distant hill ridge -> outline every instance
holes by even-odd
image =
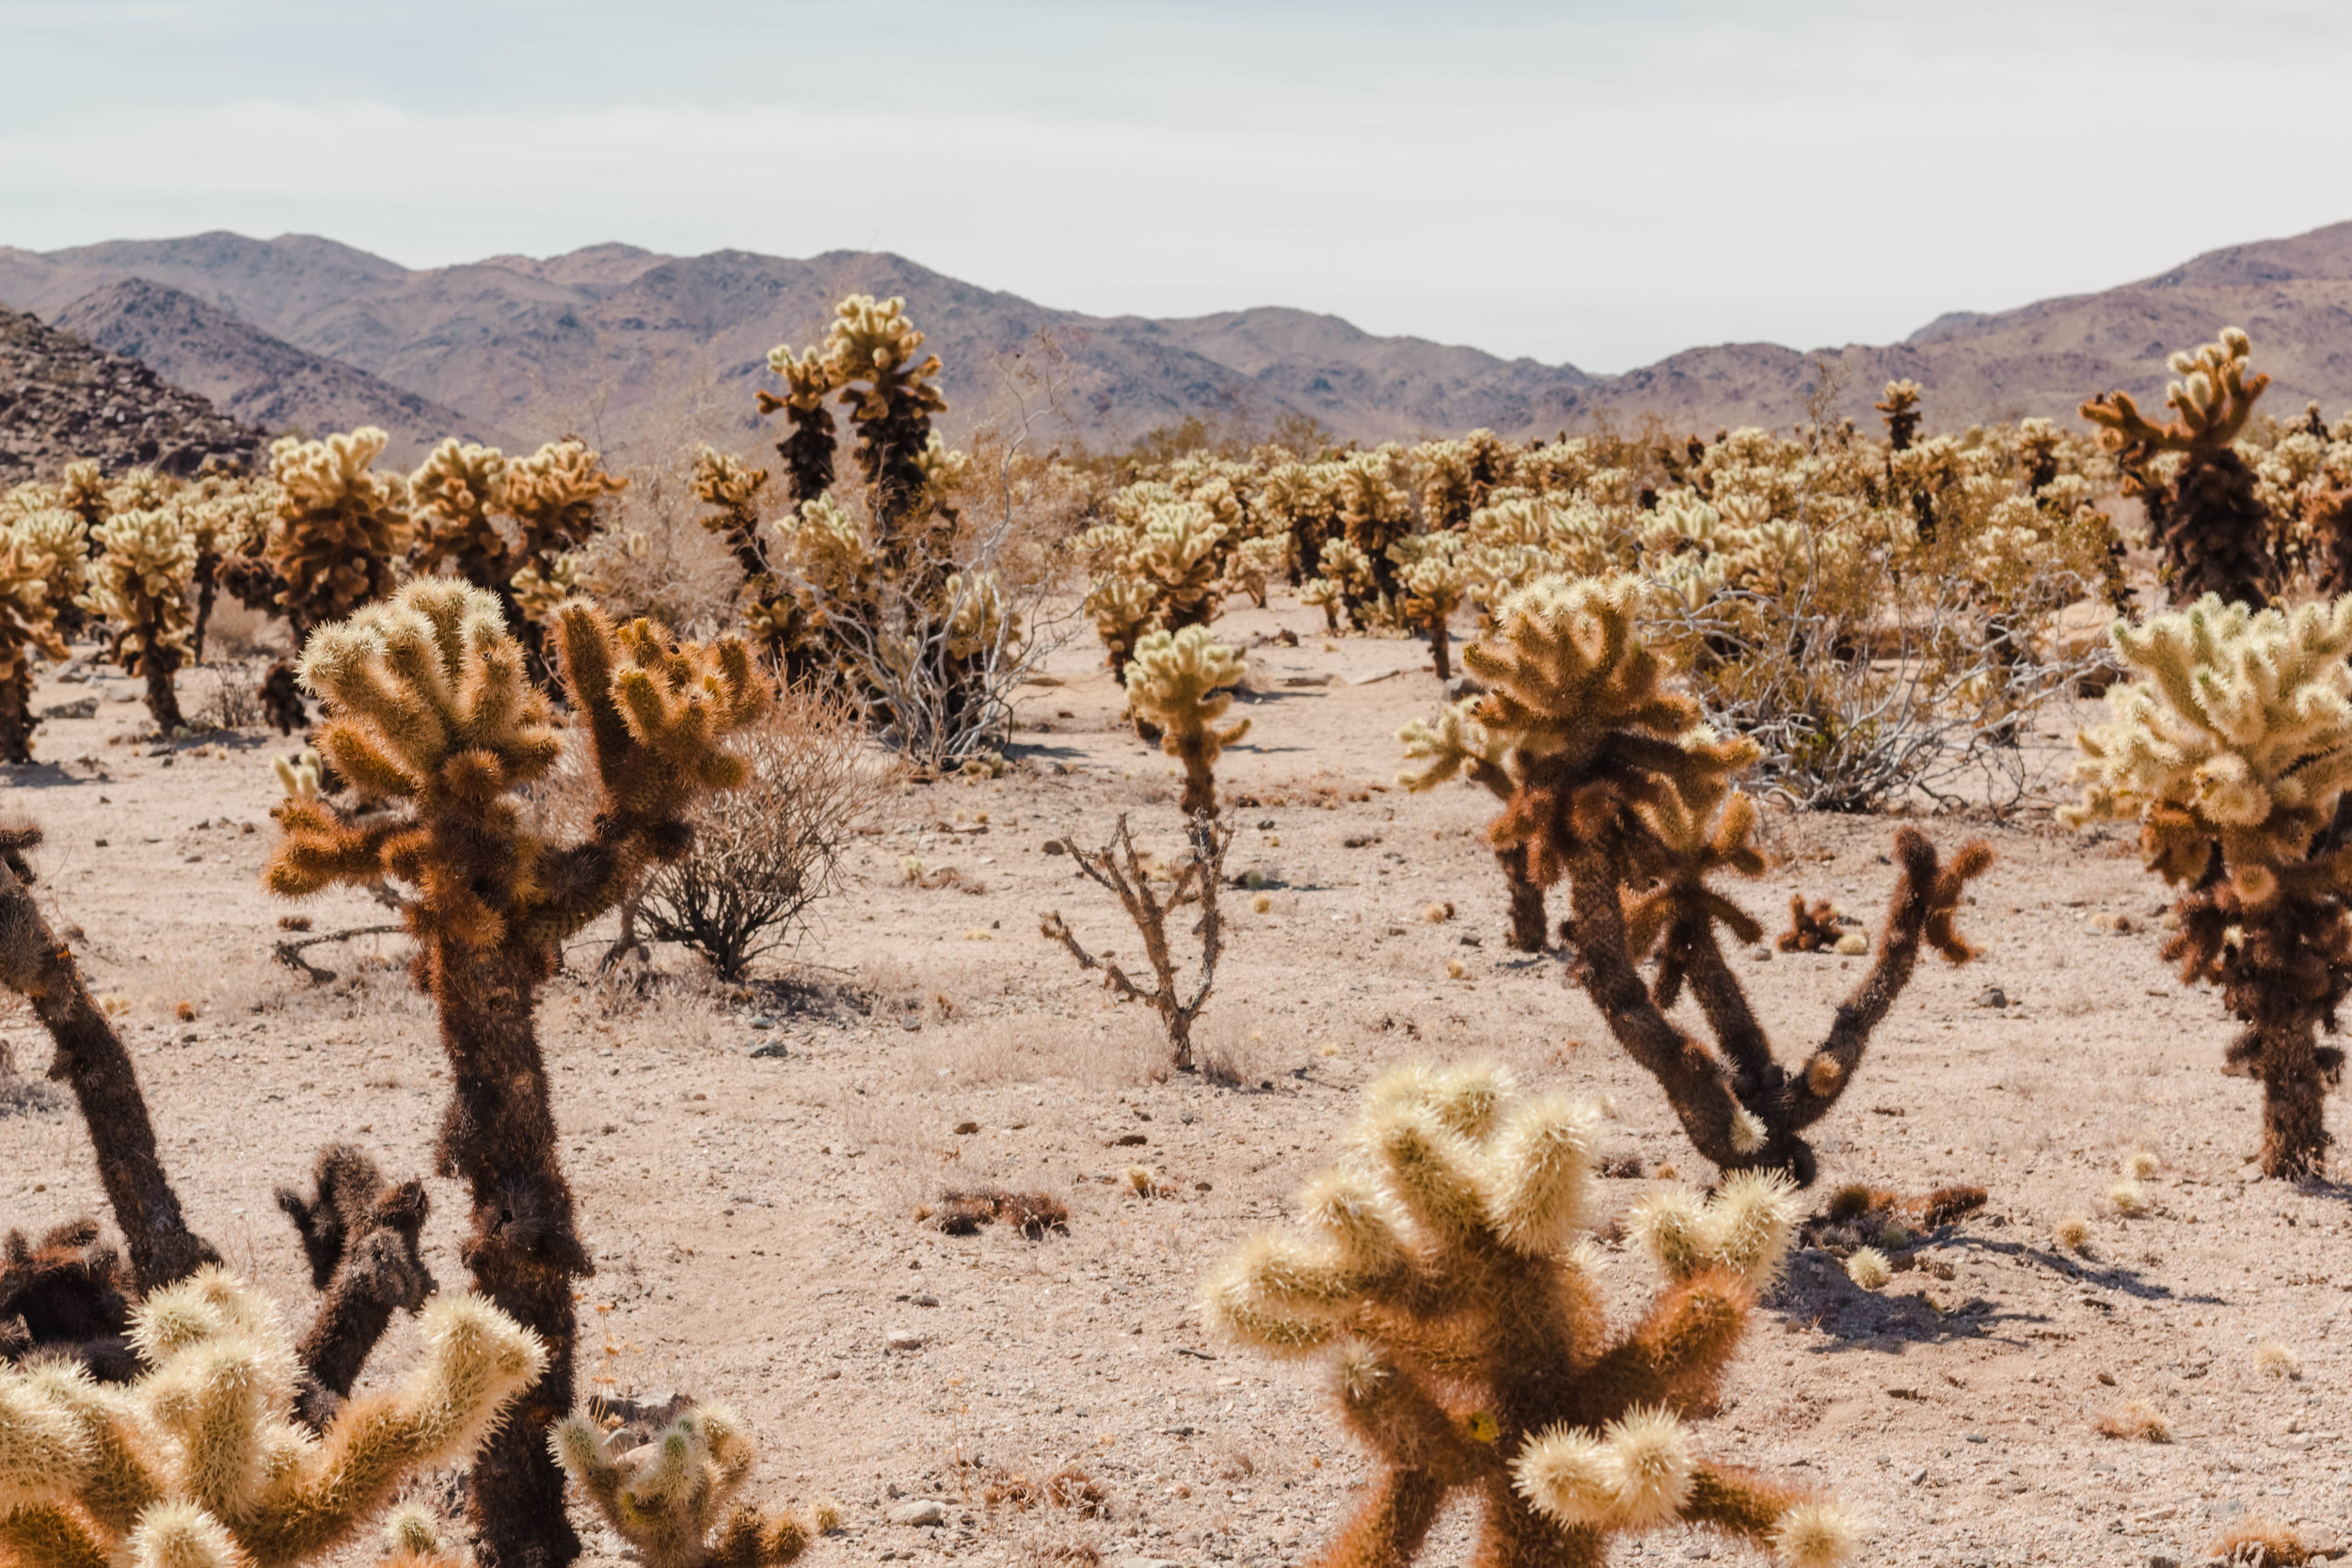
[[[1901,342],[1804,352],[1764,342],[1698,347],[1617,376],[1360,330],[1338,317],[1271,307],[1181,319],[1083,316],[966,283],[886,253],[836,251],[800,261],[732,249],[681,258],[610,243],[547,259],[512,256],[418,271],[322,237],[290,235],[262,242],[223,231],[159,241],[117,241],[43,253],[0,246],[0,301],[65,320],[103,344],[139,342],[141,357],[263,424],[378,422],[410,441],[442,429],[518,444],[574,431],[616,449],[689,436],[748,437],[771,345],[818,341],[837,298],[850,293],[902,295],[945,363],[950,435],[1004,409],[1007,374],[1052,372],[1059,415],[1041,435],[1111,448],[1190,416],[1266,426],[1284,415],[1308,415],[1342,437],[1370,442],[1490,428],[1512,437],[1546,436],[1605,418],[1626,426],[1649,417],[1690,430],[1801,420],[1822,356],[1844,367],[1839,410],[1866,422],[1883,382],[1903,375],[1921,382],[1931,429],[2033,413],[2071,420],[2083,398],[2120,386],[2146,397],[2162,388],[2165,356],[2235,324],[2250,331],[2281,416],[2316,398],[2332,412],[2352,403],[2352,223],[2205,253],[2152,278],[2005,311],[1944,313]],[[134,279],[179,293],[187,302],[118,286]]]
[[[54,479],[68,461],[94,457],[110,475],[143,465],[184,477],[197,474],[207,462],[245,468],[260,461],[264,433],[224,416],[202,397],[167,383],[142,362],[100,349],[31,315],[0,308],[0,489],[32,479]]]

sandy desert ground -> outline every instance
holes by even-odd
[[[734,1403],[758,1431],[764,1496],[841,1498],[850,1522],[808,1560],[1275,1564],[1300,1562],[1343,1520],[1367,1470],[1328,1413],[1315,1369],[1270,1362],[1205,1337],[1194,1298],[1200,1276],[1335,1154],[1363,1085],[1391,1063],[1487,1057],[1601,1104],[1614,1147],[1648,1174],[1603,1183],[1612,1212],[1667,1180],[1703,1176],[1654,1085],[1623,1058],[1557,958],[1508,953],[1482,793],[1396,789],[1394,729],[1440,701],[1417,644],[1319,636],[1317,612],[1276,605],[1220,624],[1251,649],[1253,732],[1219,769],[1243,823],[1228,870],[1262,874],[1268,908],[1229,895],[1229,953],[1201,1038],[1243,1087],[1165,1072],[1152,1022],[1106,996],[1037,929],[1051,908],[1097,946],[1133,946],[1111,904],[1046,843],[1096,843],[1123,810],[1148,844],[1179,846],[1171,763],[1135,741],[1091,640],[1066,648],[1025,693],[1009,777],[907,785],[862,839],[851,892],[829,903],[796,957],[740,991],[696,981],[684,954],[659,956],[680,982],[645,997],[593,977],[601,934],[581,940],[541,1014],[568,1163],[597,1265],[582,1360],[617,1392],[684,1390]],[[1882,1294],[1863,1292],[1820,1251],[1802,1253],[1758,1315],[1703,1450],[1812,1481],[1869,1520],[1868,1560],[1946,1564],[2191,1562],[2235,1524],[2271,1519],[2329,1547],[2346,1538],[2347,1190],[2255,1180],[2257,1089],[2218,1070],[2231,1027],[2212,995],[2184,990],[2156,957],[2159,892],[2120,835],[2078,835],[2031,813],[2010,822],[1928,821],[1942,846],[1981,832],[2000,852],[1964,924],[1986,955],[1962,971],[1924,961],[1820,1141],[1825,1176],[1916,1195],[1953,1181],[1989,1188],[1987,1208],[1931,1240]],[[97,697],[96,715],[44,723],[4,803],[45,826],[44,895],[122,1022],[192,1221],[298,1313],[307,1289],[294,1233],[270,1199],[328,1139],[356,1138],[396,1175],[424,1171],[445,1085],[429,1008],[406,985],[398,936],[312,951],[339,978],[318,986],[271,960],[282,907],[261,889],[279,741],[258,731],[151,748],[134,681],[81,665],[42,678],[42,705]],[[1776,930],[1791,892],[1833,899],[1874,927],[1890,882],[1890,820],[1771,815],[1777,867],[1741,895]],[[68,1102],[20,1093],[0,1117],[0,1223],[32,1229],[101,1209],[83,1131]],[[1777,955],[1739,960],[1786,1057],[1812,1044],[1867,959]],[[914,1216],[947,1186],[1045,1188],[1070,1205],[1067,1236],[944,1235]],[[990,1485],[1079,1467],[1102,1508],[987,1501]],[[436,1180],[428,1259],[453,1288],[462,1197]],[[1749,1556],[1715,1538],[1670,1531],[1621,1549],[1619,1560]],[[2169,1418],[2169,1444],[2100,1437],[2093,1422],[2140,1399]],[[2120,1161],[2143,1148],[2161,1162],[2141,1217],[2110,1212]],[[1654,1282],[1637,1252],[1604,1244],[1613,1310],[1628,1314]],[[384,918],[363,896],[336,895],[307,908],[321,930]],[[24,1011],[0,1013],[0,1034],[35,1073],[47,1044]],[[2090,1256],[2061,1254],[2051,1229],[2073,1213],[2090,1218]],[[1122,1173],[1142,1160],[1176,1196],[1136,1196]],[[932,890],[904,880],[906,856],[961,878]],[[581,1515],[594,1561],[622,1560],[619,1542]],[[1470,1532],[1455,1519],[1429,1561],[1463,1561]],[[377,1373],[408,1360],[405,1325],[376,1354]],[[921,1499],[940,1502],[935,1526],[888,1521]],[[2293,1376],[2257,1364],[2267,1344],[2292,1354]]]

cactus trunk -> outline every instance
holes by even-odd
[[[178,703],[172,678],[179,662],[179,656],[173,652],[151,648],[141,656],[140,663],[146,689],[144,701],[159,731],[167,736],[187,726]]]
[[[1540,953],[1546,950],[1549,937],[1545,890],[1531,873],[1529,847],[1522,845],[1495,850],[1496,858],[1506,880],[1509,903],[1509,947],[1518,952]]]
[[[17,764],[31,763],[30,739],[35,724],[31,710],[31,673],[29,668],[21,664],[15,673],[0,680],[0,762]]]
[[[122,1234],[137,1287],[142,1295],[180,1280],[219,1257],[204,1240],[188,1229],[157,1150],[156,1140],[131,1056],[90,994],[68,947],[50,928],[26,883],[30,877],[20,853],[39,838],[20,829],[0,846],[0,985],[24,994],[55,1042],[56,1055],[48,1074],[70,1083],[88,1130],[98,1161],[100,1178]]]
[[[485,1568],[560,1568],[578,1558],[581,1546],[564,1513],[563,1474],[547,1447],[547,1431],[572,1409],[576,1329],[571,1282],[594,1272],[575,1230],[571,1192],[559,1165],[546,1072],[532,1017],[539,975],[529,959],[497,949],[485,953],[449,947],[437,954],[435,990],[454,1085],[438,1151],[440,1169],[468,1182],[474,1222],[461,1251],[478,1291],[543,1341],[547,1364],[485,1445],[474,1467],[469,1504]]]
[[[1432,651],[1437,678],[1442,683],[1452,680],[1450,633],[1445,615],[1437,612],[1430,617],[1427,626],[1427,632]]]
[[[2266,1177],[2288,1180],[2304,1178],[2321,1170],[2329,1138],[2324,1124],[2324,1101],[2327,1081],[2316,1056],[2313,1020],[2306,1016],[2261,1027],[2259,1055],[2254,1070],[2264,1089],[2264,1134],[2260,1166]]]

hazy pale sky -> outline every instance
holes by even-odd
[[[1899,338],[1946,309],[1994,309],[2146,276],[2201,250],[2352,218],[2352,189],[2337,183],[2351,123],[2352,7],[2299,4],[1533,4],[1294,0],[926,0],[356,5],[328,0],[0,0],[0,243],[32,248],[215,230],[320,232],[415,266],[620,240],[672,253],[886,248],[975,283],[1090,312],[1177,315],[1274,303],[1336,312],[1362,325],[1613,372],[1705,341],[1769,339],[1800,347]]]

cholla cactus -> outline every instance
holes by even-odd
[[[1292,537],[1285,532],[1268,536],[1246,538],[1239,542],[1226,564],[1225,585],[1229,591],[1244,594],[1260,609],[1266,608],[1269,580],[1288,573],[1293,558]]]
[[[633,1546],[647,1568],[778,1568],[800,1558],[816,1534],[811,1523],[789,1513],[771,1513],[732,1501],[749,1477],[756,1456],[753,1441],[740,1420],[726,1407],[706,1404],[689,1408],[644,1446],[615,1454],[596,1425],[576,1416],[561,1424],[550,1436],[551,1450],[615,1530]]]
[[[1493,634],[1465,649],[1465,664],[1490,689],[1477,710],[1481,723],[1514,736],[1520,784],[1491,835],[1498,847],[1525,844],[1535,853],[1532,870],[1546,885],[1559,879],[1574,853],[1610,832],[1617,811],[1702,791],[1749,767],[1757,752],[1753,742],[1719,740],[1700,730],[1695,701],[1664,689],[1668,669],[1634,629],[1642,585],[1629,576],[1586,580],[1541,579],[1500,606]]]
[[[934,382],[942,367],[936,355],[916,357],[926,338],[906,316],[902,298],[879,301],[868,295],[852,295],[840,302],[824,345],[823,363],[829,383],[837,388],[858,439],[857,459],[870,489],[887,573],[897,578],[918,565],[925,543],[913,535],[927,486],[923,462],[931,436],[930,418],[947,406]]]
[[[407,1475],[470,1456],[546,1359],[534,1338],[478,1296],[440,1299],[423,1311],[423,1360],[394,1387],[357,1398],[317,1436],[293,1419],[296,1362],[283,1327],[264,1295],[215,1267],[143,1301],[134,1315],[133,1339],[151,1371],[125,1386],[101,1386],[79,1368],[54,1364],[0,1372],[0,1554],[44,1568],[126,1562],[163,1568],[268,1568],[316,1561],[382,1510]]]
[[[1221,728],[1215,722],[1232,706],[1233,687],[1246,675],[1245,660],[1232,649],[1214,641],[1209,627],[1195,625],[1174,633],[1157,631],[1142,639],[1125,671],[1125,685],[1134,712],[1162,732],[1162,750],[1183,761],[1186,781],[1180,807],[1186,815],[1217,811],[1213,766],[1223,749],[1244,737],[1250,724],[1247,719]]]
[[[56,486],[56,505],[72,513],[89,529],[93,530],[105,521],[111,511],[106,485],[101,467],[95,460],[82,459],[68,464],[62,471]]]
[[[312,1322],[294,1348],[304,1375],[295,1401],[295,1416],[314,1430],[323,1430],[350,1395],[354,1382],[397,1310],[416,1314],[437,1287],[421,1256],[420,1236],[430,1207],[421,1180],[389,1183],[364,1151],[353,1145],[334,1144],[322,1148],[315,1163],[312,1196],[279,1187],[275,1200],[294,1222],[321,1299]]]
[[[1146,513],[1120,569],[1149,585],[1158,605],[1158,623],[1167,631],[1205,625],[1216,617],[1221,559],[1219,551],[1230,531],[1206,507],[1187,500],[1152,506]]]
[[[545,565],[586,542],[595,529],[599,504],[627,487],[628,480],[604,470],[601,454],[575,437],[544,444],[529,457],[507,460],[498,487],[499,504],[520,530],[520,542],[515,555],[516,570],[530,564]]]
[[[1089,616],[1120,679],[1124,682],[1126,667],[1138,641],[1158,619],[1158,599],[1150,585],[1136,578],[1114,574],[1096,584],[1081,606]]]
[[[198,498],[186,504],[185,515],[197,552],[194,573],[196,603],[191,641],[191,658],[201,664],[206,632],[220,583],[219,572],[225,559],[246,550],[266,536],[268,521],[277,510],[277,497],[266,483],[207,479],[199,483]]]
[[[546,1340],[550,1361],[474,1481],[473,1517],[501,1564],[576,1552],[541,1433],[571,1406],[575,1326],[570,1281],[594,1272],[574,1227],[571,1194],[561,1169],[533,1016],[538,990],[554,969],[559,943],[623,897],[651,863],[677,859],[691,845],[690,811],[705,793],[739,784],[745,768],[720,741],[763,710],[769,693],[739,640],[709,648],[674,641],[643,620],[617,629],[584,601],[563,606],[551,627],[567,699],[600,794],[587,838],[564,844],[528,826],[513,796],[553,768],[563,744],[496,600],[480,588],[434,578],[312,637],[302,660],[304,679],[327,705],[316,746],[352,788],[352,810],[326,800],[288,800],[276,809],[283,835],[268,869],[268,886],[285,897],[390,879],[415,889],[401,912],[420,945],[412,974],[437,1002],[456,1093],[437,1156],[441,1169],[468,1180],[475,1221],[465,1252],[478,1287]]]
[[[143,676],[147,707],[159,731],[167,736],[185,726],[171,678],[187,655],[191,621],[189,596],[199,551],[183,514],[173,508],[119,513],[94,532],[103,550],[93,566],[90,587],[81,601],[85,609],[109,621],[115,628],[113,654],[126,670]]]
[[[1359,626],[1393,606],[1401,596],[1395,563],[1389,552],[1413,527],[1409,498],[1392,482],[1393,448],[1352,454],[1341,467],[1337,489],[1345,541],[1360,555],[1367,568],[1360,587],[1350,580],[1349,609]],[[1325,575],[1333,575],[1327,545],[1324,561]]]
[[[41,558],[8,529],[0,529],[0,763],[30,763],[33,759],[29,744],[36,721],[31,705],[33,659],[38,656],[55,659],[65,657],[66,648],[48,601]]]
[[[1435,723],[1413,721],[1397,733],[1408,763],[1420,765],[1419,770],[1401,771],[1396,779],[1408,790],[1419,794],[1457,776],[1486,790],[1506,806],[1519,785],[1511,765],[1517,747],[1514,735],[1486,726],[1478,717],[1481,698],[1468,696],[1442,710]],[[1539,953],[1549,945],[1545,885],[1531,873],[1532,848],[1526,844],[1515,844],[1494,849],[1508,890],[1508,942],[1515,951]]]
[[[492,518],[500,508],[501,483],[508,462],[501,450],[450,437],[435,448],[408,479],[408,494],[419,531],[416,562],[421,572],[447,572],[486,588],[508,581],[516,568],[509,563],[512,546]]]
[[[265,551],[269,565],[285,579],[278,601],[298,637],[385,595],[393,581],[395,564],[407,550],[412,530],[404,481],[373,471],[372,465],[389,440],[384,431],[372,426],[313,441],[283,436],[271,446],[271,476],[279,490],[278,515]]]
[[[1823,1042],[1794,1074],[1780,1067],[1718,944],[1718,925],[1753,942],[1761,927],[1708,885],[1717,872],[1756,875],[1763,864],[1752,843],[1755,805],[1733,784],[1757,755],[1753,742],[1721,740],[1699,722],[1695,702],[1666,688],[1667,666],[1645,645],[1633,624],[1638,584],[1617,579],[1538,583],[1504,603],[1493,635],[1467,651],[1468,664],[1491,689],[1474,712],[1479,722],[1515,736],[1506,764],[1515,788],[1488,835],[1498,848],[1522,848],[1540,886],[1568,876],[1573,889],[1573,935],[1584,986],[1626,1051],[1659,1081],[1695,1148],[1724,1169],[1778,1168],[1809,1184],[1818,1165],[1802,1133],[1834,1106],[1857,1069],[1870,1035],[1910,977],[1922,940],[1957,963],[1974,954],[1951,925],[1964,884],[1990,864],[1990,848],[1970,844],[1946,867],[1923,834],[1905,827],[1895,841],[1902,869],[1877,962]],[[1687,981],[1716,1037],[1720,1056],[1683,1033],[1663,1012]],[[1656,946],[1662,959],[1655,988],[1642,982],[1635,964]]]
[[[781,400],[762,389],[756,399],[760,413],[785,412],[790,434],[775,447],[786,467],[787,499],[797,507],[822,498],[834,483],[837,438],[833,417],[823,401],[836,388],[832,363],[816,348],[807,348],[796,358],[787,345],[770,350],[768,366],[786,382],[787,393]]]
[[[772,569],[765,547],[757,508],[759,495],[771,477],[766,469],[752,467],[706,445],[697,455],[691,486],[696,498],[714,510],[701,520],[704,527],[723,541],[749,582],[771,576]]]
[[[2128,492],[2142,499],[2174,602],[2194,603],[2208,593],[2262,609],[2277,586],[2278,569],[2268,551],[2269,519],[2256,494],[2256,476],[2233,448],[2270,378],[2265,373],[2248,373],[2251,344],[2244,330],[2225,327],[2217,341],[2170,356],[2167,402],[2175,419],[2160,426],[2142,415],[2128,393],[2113,391],[2082,405],[2081,416],[2101,427],[2103,441],[2124,471]],[[2168,477],[2155,460],[2167,453],[2184,454],[2176,475]]]
[[[1270,1354],[1325,1361],[1343,1418],[1382,1466],[1367,1498],[1318,1561],[1329,1568],[1395,1568],[1419,1557],[1428,1531],[1454,1497],[1467,1492],[1483,1511],[1477,1561],[1600,1568],[1613,1537],[1678,1525],[1706,1526],[1774,1548],[1793,1568],[1825,1568],[1849,1555],[1853,1532],[1833,1507],[1752,1475],[1698,1460],[1684,1420],[1710,1409],[1756,1291],[1774,1275],[1796,1209],[1780,1177],[1736,1176],[1714,1200],[1658,1199],[1634,1221],[1668,1283],[1630,1331],[1610,1335],[1591,1275],[1568,1239],[1590,1224],[1597,1112],[1555,1095],[1518,1100],[1500,1069],[1477,1065],[1438,1072],[1408,1067],[1370,1089],[1349,1162],[1317,1179],[1300,1196],[1311,1236],[1260,1233],[1209,1280],[1203,1313],[1232,1338]]]
[[[1437,677],[1442,682],[1452,680],[1450,620],[1471,588],[1472,572],[1463,556],[1463,534],[1445,532],[1405,543],[1420,546],[1406,552],[1402,544],[1391,546],[1391,557],[1399,561],[1399,585],[1405,596],[1401,609],[1408,623],[1422,627],[1431,646]]]
[[[1919,406],[1921,388],[1915,380],[1899,379],[1885,383],[1881,401],[1873,406],[1884,417],[1891,449],[1899,453],[1913,447],[1922,417]]]
[[[2344,1052],[2316,1042],[2352,983],[2352,852],[2333,844],[2332,829],[2352,768],[2352,597],[2280,613],[2207,597],[2196,607],[2114,629],[2115,649],[2137,678],[2110,692],[2110,721],[2082,733],[2076,775],[2086,793],[2066,819],[2137,821],[2144,862],[2175,890],[2180,927],[2161,950],[2189,982],[2215,983],[2244,1027],[2228,1059],[2262,1081],[2265,1092],[2264,1171],[2274,1177],[2303,1176],[2325,1160],[2324,1092],[2342,1073]]]

